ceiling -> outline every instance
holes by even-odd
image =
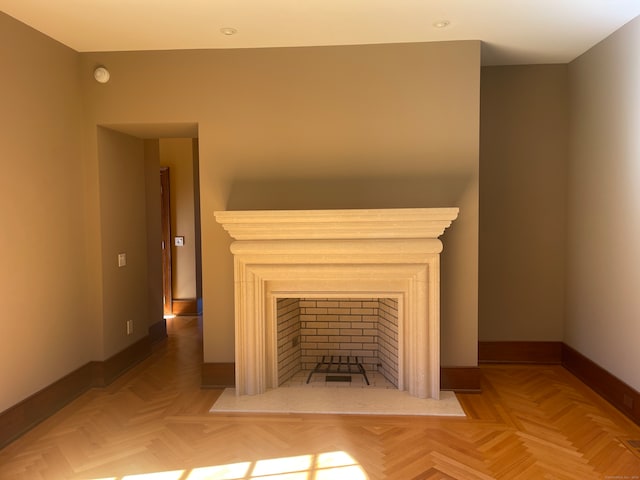
[[[0,0],[0,10],[80,52],[101,51],[249,48],[475,40],[483,41],[482,64],[487,65],[550,63],[567,63],[640,14],[640,0],[134,0]],[[227,36],[220,31],[231,27],[238,32]],[[443,29],[433,25],[441,21],[450,22]]]

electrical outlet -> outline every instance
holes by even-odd
[[[127,320],[126,325],[127,336],[133,334],[133,320]]]
[[[127,265],[127,258],[126,253],[119,253],[118,256],[118,265],[119,267],[123,267]]]

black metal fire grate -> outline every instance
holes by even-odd
[[[321,374],[362,374],[368,386],[370,384],[365,370],[360,361],[359,357],[351,356],[323,356],[322,361],[318,362],[313,370],[309,374],[306,383],[310,382],[312,375],[316,373]]]

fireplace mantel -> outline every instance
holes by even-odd
[[[247,211],[215,211],[216,219],[235,241],[230,247],[234,257],[235,293],[235,349],[236,393],[240,395],[261,393],[278,386],[276,335],[276,299],[281,298],[342,297],[397,298],[399,306],[399,388],[418,398],[439,398],[440,366],[440,264],[438,259],[443,245],[438,238],[458,215],[458,208],[418,208],[406,209]]]
[[[438,238],[458,215],[458,208],[403,208],[397,209],[310,210],[242,211],[221,211],[215,212],[216,219],[234,240],[319,239],[395,239],[418,238]]]

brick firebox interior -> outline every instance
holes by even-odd
[[[371,372],[377,371],[394,385],[398,386],[398,300],[393,298],[282,298],[277,300],[278,372],[279,384],[283,384],[299,371],[311,371],[324,356],[331,355],[354,356],[359,358],[366,371]]]

